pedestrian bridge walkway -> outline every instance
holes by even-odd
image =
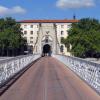
[[[71,70],[66,65],[59,61],[60,60],[63,58],[56,59],[57,55],[56,57],[43,57],[38,60],[34,63],[33,62],[32,66],[27,69],[13,84],[0,96],[0,100],[100,100],[100,95],[92,88],[77,75]]]

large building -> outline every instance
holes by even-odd
[[[43,52],[43,48],[47,46],[48,47],[50,47],[53,54],[57,54],[55,53],[70,55],[70,54],[71,53],[67,52],[67,48],[61,43],[61,39],[62,37],[65,38],[68,36],[68,29],[71,28],[71,24],[74,23],[78,22],[78,20],[22,20],[21,22],[20,20],[21,27],[23,30],[22,29],[23,33],[23,37],[27,40],[27,44],[32,47],[33,53],[41,53]]]

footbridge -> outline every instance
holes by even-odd
[[[44,56],[46,57],[41,57],[41,55],[39,54],[36,54],[32,55],[28,55],[16,57],[10,59],[2,60],[0,62],[0,100],[100,100],[100,64],[99,64],[92,62],[87,61],[83,59],[69,56],[57,55],[52,55],[52,57]]]

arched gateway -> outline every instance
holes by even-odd
[[[53,52],[51,50],[51,46],[48,44],[46,44],[43,46],[42,55],[43,56],[52,55],[49,53]]]
[[[51,50],[53,54],[57,54],[60,50],[60,46],[57,44],[59,44],[57,38],[56,28],[55,24],[51,23],[52,24],[48,23],[50,24],[46,23],[41,23],[39,26],[39,30],[37,39],[36,43],[34,47],[34,51],[36,51],[36,53],[41,53],[42,54],[44,52],[49,52],[49,50]]]
[[[46,35],[44,36],[43,37],[41,43],[42,49],[41,47],[42,51],[42,55],[46,55],[51,53],[52,51],[53,46],[52,48],[53,42],[53,40],[51,36],[50,35]]]

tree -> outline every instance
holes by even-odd
[[[100,57],[100,22],[98,20],[94,19],[86,18],[81,19],[78,23],[73,23],[71,29],[68,30],[69,35],[68,36],[67,38],[63,39],[62,40],[62,44],[63,42],[68,49],[70,53],[71,52],[72,55],[79,57]]]
[[[9,18],[2,19],[4,18],[0,19],[0,54],[1,56],[5,56],[9,55],[9,56],[13,55],[13,56],[21,54],[22,50],[21,52],[21,48],[23,48],[25,44],[25,40],[22,36],[23,33],[20,31],[23,29],[20,28],[20,24],[19,24],[13,19],[9,17]]]

